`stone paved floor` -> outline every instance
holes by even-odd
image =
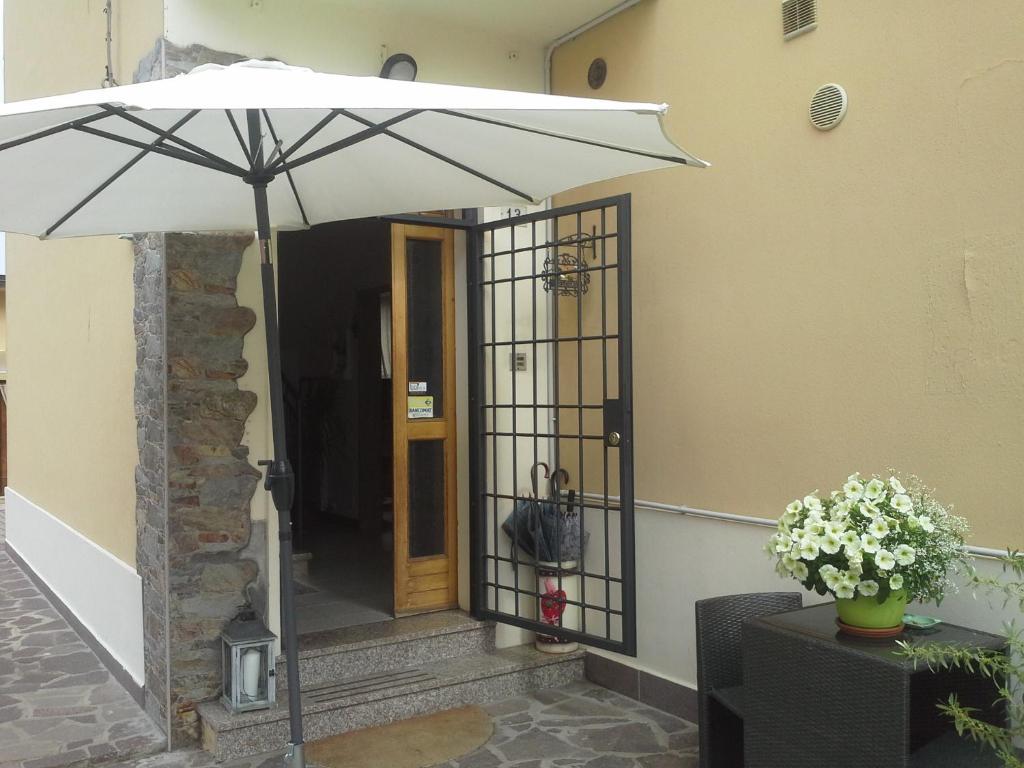
[[[0,768],[55,768],[94,759],[116,759],[120,756],[152,753],[165,745],[162,734],[38,589],[0,547]]]
[[[161,733],[3,549],[3,538],[0,534],[0,768],[51,768],[101,762],[105,768],[276,768],[282,764],[281,751],[218,765],[202,751],[160,752],[164,743]],[[442,764],[438,768],[693,768],[697,765],[697,726],[592,684],[582,682],[484,706],[494,721],[494,734],[487,744],[470,754]]]
[[[697,730],[695,725],[590,683],[576,683],[565,687],[546,690],[485,707],[495,721],[495,732],[489,743],[469,756],[443,764],[444,768],[583,768],[689,768],[697,766]]]
[[[494,720],[495,732],[488,743],[469,755],[441,764],[441,768],[696,768],[697,762],[697,726],[589,683],[575,683],[565,687],[545,690],[483,707]],[[118,764],[123,768],[273,768],[281,765],[280,752],[217,765],[203,752],[176,752]]]

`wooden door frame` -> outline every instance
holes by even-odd
[[[453,608],[458,606],[458,510],[455,298],[454,271],[454,231],[448,228],[393,223],[391,231],[392,294],[392,368],[393,444],[394,606],[396,615],[400,615]],[[407,256],[405,244],[409,238],[441,242],[442,254],[443,357],[443,418],[408,420],[408,399]],[[408,521],[408,442],[427,439],[444,440],[445,490],[445,554],[409,559]]]

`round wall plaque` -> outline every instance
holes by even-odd
[[[592,89],[598,89],[604,84],[607,73],[607,64],[603,58],[595,58],[591,63],[588,72],[588,83]]]

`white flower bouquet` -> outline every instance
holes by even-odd
[[[815,493],[789,503],[765,549],[777,561],[776,570],[781,575],[796,578],[805,588],[823,595],[830,593],[840,600],[874,596],[880,604],[894,593],[904,592],[908,600],[939,601],[953,585],[950,574],[967,563],[964,541],[968,523],[937,502],[916,477],[899,478],[894,475],[886,481],[876,476],[866,480],[855,472],[842,487],[823,500]]]

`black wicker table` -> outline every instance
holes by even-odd
[[[963,705],[977,707],[986,720],[1004,723],[1003,709],[993,704],[997,694],[991,680],[956,670],[934,672],[897,655],[896,639],[913,643],[953,643],[1000,650],[1005,649],[1005,638],[946,623],[925,631],[906,630],[900,638],[881,640],[852,637],[838,632],[834,603],[829,603],[749,620],[744,624],[742,645],[745,698],[744,737],[746,767],[750,768],[906,768],[920,764],[912,755],[953,728],[950,723],[935,706],[955,692]]]

